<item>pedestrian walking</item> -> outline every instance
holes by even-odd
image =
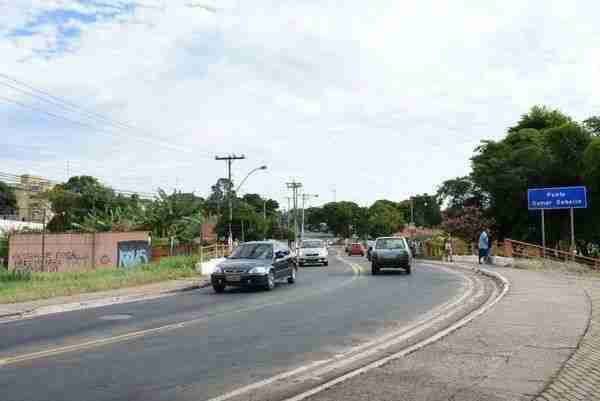
[[[453,262],[453,249],[452,240],[451,236],[450,236],[446,238],[445,237],[443,246],[444,258],[447,262]]]
[[[489,237],[487,232],[484,228],[479,237],[478,247],[479,249],[479,255],[478,263],[482,265],[482,259],[485,263],[486,262],[488,253],[489,251]]]

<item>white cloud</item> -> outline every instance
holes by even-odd
[[[55,44],[61,34],[50,25],[26,40],[0,39],[6,72],[99,111],[142,127],[144,132],[121,132],[112,139],[83,129],[71,130],[52,123],[23,127],[16,123],[11,128],[20,135],[16,143],[27,144],[30,136],[53,132],[79,136],[62,156],[76,161],[83,171],[99,175],[116,186],[145,190],[176,182],[190,190],[208,187],[226,173],[224,164],[211,159],[216,152],[246,153],[249,159],[235,164],[238,179],[255,165],[269,164],[269,170],[248,180],[246,190],[264,192],[283,199],[286,180],[293,176],[303,180],[308,191],[321,193],[321,202],[329,199],[334,186],[340,199],[354,199],[363,204],[383,195],[396,200],[418,192],[433,191],[442,180],[467,173],[472,148],[483,138],[497,137],[532,105],[542,103],[558,107],[579,119],[597,113],[600,99],[597,95],[600,29],[593,19],[600,7],[585,1],[566,3],[561,1],[505,2],[456,1],[448,2],[346,1],[342,7],[335,1],[185,1],[146,1],[130,12],[88,23],[69,21],[82,31],[67,54],[37,58],[34,49]],[[41,12],[62,8],[89,14],[104,11],[79,1],[37,1],[10,3],[9,12],[0,18],[0,30],[19,29]],[[38,172],[65,171],[57,158],[46,159],[32,150],[30,160],[2,161],[8,167],[39,166]],[[47,149],[61,155],[62,144],[48,140]]]

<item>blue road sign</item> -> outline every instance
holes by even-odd
[[[528,189],[528,210],[556,209],[587,208],[587,194],[586,187],[582,186],[576,186],[572,187],[540,188]]]

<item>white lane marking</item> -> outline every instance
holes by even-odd
[[[271,384],[279,380],[282,380],[296,375],[303,372],[317,367],[327,363],[331,361],[331,359],[326,359],[324,360],[316,361],[293,370],[252,384],[233,391],[229,393],[213,398],[206,401],[224,401],[231,398],[241,395],[249,391]]]
[[[373,369],[377,368],[395,359],[400,358],[418,350],[430,344],[435,342],[449,334],[467,324],[493,307],[503,298],[509,290],[510,286],[510,282],[498,273],[493,272],[504,284],[502,291],[493,301],[482,306],[454,324],[430,337],[416,344],[394,354],[388,356],[357,369],[307,391],[283,401],[300,401],[321,392],[349,379]]]
[[[260,310],[266,308],[285,304],[307,298],[316,295],[339,289],[348,285],[358,278],[359,273],[353,268],[355,273],[350,280],[344,281],[324,288],[315,293],[315,292],[310,293],[303,296],[290,297],[280,301],[261,304],[239,309],[229,310],[195,319],[170,324],[154,328],[131,332],[120,335],[60,347],[52,348],[40,351],[8,357],[0,359],[0,366],[18,363],[76,351],[88,348],[96,347],[143,337],[149,335],[182,328],[193,325],[203,323],[214,318],[229,314],[235,314]]]
[[[310,371],[310,376],[302,378],[303,381],[312,380],[330,371],[371,355],[397,343],[401,342],[425,330],[451,314],[447,311],[457,306],[473,294],[475,286],[473,279],[451,269],[443,268],[445,271],[463,278],[463,291],[457,296],[423,315],[418,319],[399,329],[388,333],[376,339],[350,349],[336,355],[332,358],[310,363],[294,370],[282,373],[269,378],[237,389],[205,401],[225,401],[294,375],[304,371]],[[360,267],[338,256],[339,260],[349,265],[354,269]],[[479,296],[483,290],[479,288],[475,296]],[[322,369],[310,370],[321,366]]]

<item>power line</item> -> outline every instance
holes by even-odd
[[[0,171],[0,180],[6,181],[9,184],[15,185],[40,184],[47,184],[53,186],[61,184],[61,182],[48,179],[40,177],[31,176],[26,174],[22,175],[13,174]],[[128,190],[124,190],[112,188],[108,187],[111,189],[117,194],[128,196],[136,195],[142,198],[148,198],[152,199],[156,197],[156,194],[147,192],[143,192]],[[39,191],[23,189],[20,189],[26,192],[32,192],[39,193]],[[23,175],[27,177],[28,182],[24,183],[23,184],[22,180]]]
[[[0,77],[3,77],[5,81],[0,81],[0,85],[13,89],[20,93],[60,108],[64,111],[73,112],[88,119],[92,119],[92,121],[81,122],[64,115],[59,114],[23,103],[11,98],[1,97],[4,101],[41,113],[45,114],[54,118],[92,129],[98,132],[104,132],[109,134],[119,136],[116,132],[110,131],[88,124],[91,123],[99,123],[107,124],[121,131],[129,133],[133,131],[144,134],[144,136],[134,135],[136,140],[164,147],[180,152],[191,153],[208,157],[212,155],[207,152],[199,152],[187,147],[182,147],[174,145],[161,139],[156,139],[153,133],[138,128],[129,123],[114,119],[88,110],[71,102],[54,95],[45,90],[37,88],[32,85],[0,72]],[[22,86],[21,89],[14,84]]]

